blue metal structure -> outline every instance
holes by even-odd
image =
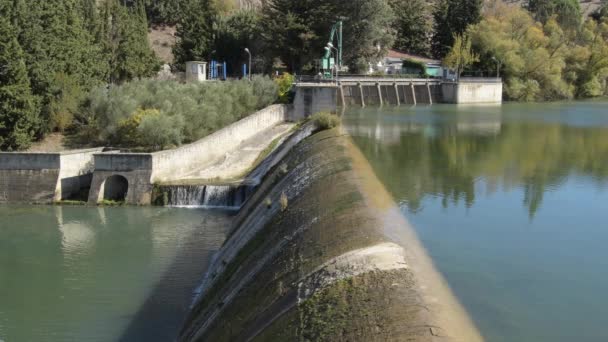
[[[218,61],[213,60],[210,62],[209,79],[212,80],[226,80],[227,78],[227,66],[226,62],[218,63]]]

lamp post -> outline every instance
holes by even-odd
[[[497,73],[496,77],[499,78],[500,76],[500,69],[501,63],[497,58],[493,56],[491,59],[496,62],[497,66]]]
[[[251,64],[252,56],[250,50],[247,48],[245,48],[244,51],[248,54],[249,58],[248,71],[249,73],[248,78],[249,76],[249,80],[251,80],[252,71],[251,68]]]
[[[329,43],[328,41],[327,46],[328,48],[335,51],[335,53],[336,59],[339,54],[338,48],[337,50],[330,41]],[[338,82],[338,73],[340,67],[341,69],[341,65],[336,65],[338,64],[334,63],[335,72],[336,82]]]
[[[332,52],[330,48],[326,46],[326,47],[323,48],[329,53],[330,58],[328,61],[329,64],[329,60],[331,60]],[[333,77],[333,71],[331,76]]]

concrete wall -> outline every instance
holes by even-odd
[[[444,83],[442,86],[443,102],[447,103],[462,104],[497,104],[502,103],[502,98],[503,86],[502,82],[494,82],[490,81],[486,82],[482,81],[472,81],[462,80],[457,83]]]
[[[152,159],[153,168],[152,182],[159,182],[175,180],[188,173],[194,171],[212,163],[237,147],[245,140],[264,130],[286,121],[288,117],[288,110],[286,105],[273,105],[259,111],[194,143],[175,149],[154,153]]]
[[[60,159],[59,180],[56,187],[54,200],[58,201],[64,199],[68,199],[77,194],[82,190],[90,188],[94,167],[94,154],[101,152],[102,148],[94,149],[69,151],[60,154]]]
[[[294,120],[299,120],[321,111],[336,112],[337,110],[339,88],[337,86],[329,84],[311,84],[309,85],[296,85],[296,93],[294,101],[293,116]]]
[[[177,339],[184,342],[213,341],[458,341],[474,342],[483,340],[467,314],[450,290],[421,245],[414,230],[405,220],[399,207],[376,177],[364,156],[340,130],[326,130],[301,141],[281,161],[282,168],[274,168],[234,218],[227,239],[212,261],[198,291],[194,304]]]
[[[104,199],[105,186],[108,178],[114,175],[120,175],[128,181],[128,190],[125,201],[130,204],[145,205],[151,203],[153,184],[159,182],[174,181],[193,171],[203,168],[234,150],[245,140],[250,138],[261,131],[274,126],[288,119],[288,107],[283,105],[273,105],[257,112],[235,123],[196,142],[176,149],[149,154],[124,154],[116,153],[95,155],[94,172],[91,189],[89,193],[89,204],[96,204]]]
[[[125,199],[125,203],[136,205],[147,205],[151,203],[151,199],[153,186],[150,181],[152,170],[148,170],[140,169],[141,170],[121,171],[100,171],[96,170],[94,173],[90,191],[88,204],[95,205],[104,199],[104,197],[106,182],[110,177],[118,175],[124,177],[127,181],[128,190]]]
[[[342,86],[344,94],[344,104],[347,106],[351,105],[366,106],[391,105],[403,105],[428,104],[441,102],[441,87],[436,84],[408,84],[388,83],[387,82],[375,84],[367,83],[363,85],[346,85]]]
[[[337,104],[348,106],[352,105],[365,106],[400,105],[432,104],[441,103],[472,104],[502,103],[502,83],[501,79],[485,78],[463,78],[458,83],[449,81],[445,82],[437,80],[420,80],[409,82],[404,80],[392,82],[380,79],[376,82],[372,79],[367,79],[356,82],[352,80],[346,80],[338,90],[335,85],[330,83],[320,83],[300,84],[296,85],[296,97],[294,105],[296,116],[303,117],[310,115],[322,110],[334,110]]]
[[[152,170],[152,154],[139,153],[135,154],[108,153],[94,155],[94,171],[88,202],[93,205],[103,201],[106,183],[109,178],[116,175],[124,177],[127,181],[128,185],[128,189],[125,201],[130,204],[142,205],[149,204],[151,200],[152,186],[151,180]]]
[[[89,186],[93,167],[93,155],[103,150],[99,148],[93,149],[71,151],[60,153],[0,153],[0,203],[25,202],[48,203],[69,198]]]

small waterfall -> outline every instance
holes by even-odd
[[[169,206],[178,207],[207,208],[212,208],[231,209],[238,210],[249,196],[255,189],[253,186],[241,185],[234,186],[230,185],[176,185],[172,186],[162,186],[161,191],[166,194],[166,201],[165,205]]]
[[[240,209],[247,200],[255,192],[259,185],[270,170],[277,166],[295,145],[311,135],[315,128],[314,124],[307,124],[289,137],[287,137],[278,144],[280,147],[275,150],[268,156],[246,177],[239,184],[227,185],[162,185],[157,188],[154,203],[160,205],[179,207],[202,208],[214,208],[234,210]]]

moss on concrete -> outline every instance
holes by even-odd
[[[360,177],[352,159],[348,140],[336,130],[326,130],[304,139],[265,179],[257,191],[235,218],[235,224],[212,270],[214,278],[203,297],[195,306],[180,336],[181,341],[340,341],[433,340],[442,330],[431,325],[435,322],[418,291],[415,275],[409,270],[404,268],[382,271],[371,268],[363,273],[343,278],[327,273],[326,266],[348,253],[389,242],[377,212],[370,208],[367,195],[361,192]],[[282,211],[279,200],[284,193],[289,205]],[[239,242],[246,236],[250,236],[243,244]],[[343,272],[350,272],[347,264]]]

